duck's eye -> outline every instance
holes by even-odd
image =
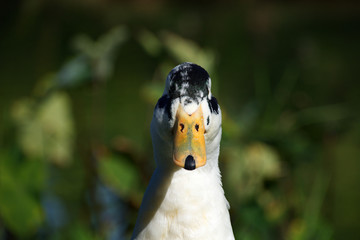
[[[197,123],[195,126],[196,131],[199,131],[199,125]]]
[[[183,132],[184,128],[184,124],[182,123],[178,124],[180,125],[180,131]]]

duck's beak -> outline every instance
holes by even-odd
[[[200,106],[194,113],[190,115],[185,112],[183,108],[180,103],[176,115],[176,119],[174,129],[174,146],[173,159],[176,165],[184,168],[188,170],[193,170],[206,164],[206,158],[205,135],[204,137],[205,130],[202,110]]]

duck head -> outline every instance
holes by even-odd
[[[171,70],[167,77],[164,91],[155,108],[153,118],[151,125],[151,133],[153,144],[155,158],[158,166],[162,167],[171,166],[175,166],[189,170],[193,170],[208,165],[213,165],[209,161],[214,158],[217,160],[221,135],[221,111],[216,99],[211,95],[211,80],[208,73],[201,67],[192,63],[183,63]]]

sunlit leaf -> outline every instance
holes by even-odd
[[[262,179],[267,178],[273,178],[280,177],[281,172],[281,168],[279,158],[275,150],[268,145],[259,142],[255,143],[249,145],[246,149],[244,158],[245,164],[246,169],[250,172],[255,176],[256,175],[262,178]]]
[[[71,161],[73,148],[74,134],[74,130],[72,116],[70,109],[70,103],[67,95],[62,92],[55,92],[41,102],[37,105],[30,99],[25,99],[17,102],[13,107],[13,116],[17,123],[18,131],[18,139],[20,147],[29,158],[46,158],[60,165],[66,165]]]
[[[175,34],[168,32],[163,32],[162,37],[165,46],[172,55],[180,62],[193,62],[201,66],[211,73],[213,70],[215,62],[215,55],[213,51],[201,48],[194,42],[190,40],[181,37]]]
[[[161,43],[157,36],[151,32],[147,30],[142,30],[138,33],[137,38],[139,42],[145,50],[147,52],[151,55],[153,56],[157,56],[160,53],[161,49]]]
[[[74,138],[74,129],[72,117],[70,109],[70,104],[68,96],[64,93],[60,92],[56,92],[43,103],[39,108],[37,118],[36,120],[40,123],[44,136],[45,153],[50,160],[56,163],[61,165],[65,165],[69,163],[72,159],[73,144]]]
[[[74,45],[77,50],[79,50],[81,56],[86,56],[91,65],[92,70],[94,74],[93,80],[98,81],[106,81],[108,77],[112,75],[114,68],[114,62],[117,48],[127,39],[128,35],[127,29],[123,26],[115,27],[108,32],[101,36],[96,42],[91,39],[87,35],[81,34],[74,38]],[[82,67],[79,69],[83,69],[84,67],[80,65]],[[78,63],[84,64],[80,62]]]
[[[21,148],[24,152],[29,158],[34,158],[41,157],[44,151],[42,129],[40,123],[35,119],[36,112],[35,101],[29,98],[27,99],[18,100],[13,106],[12,111],[12,115],[17,125],[18,141]]]
[[[306,230],[306,224],[300,219],[293,219],[290,223],[290,225],[288,229],[287,238],[287,239],[294,240],[302,240],[307,238],[304,238]]]
[[[238,146],[227,147],[224,151],[229,162],[226,166],[226,175],[224,177],[228,184],[234,192],[234,196],[241,200],[253,197],[261,191],[263,187],[263,182],[268,179],[273,179],[281,176],[281,166],[279,157],[275,150],[263,143],[255,142],[243,147]]]

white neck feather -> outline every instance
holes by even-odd
[[[212,138],[210,142],[206,137],[207,154],[207,162],[205,166],[189,171],[175,166],[172,160],[170,141],[163,141],[165,136],[160,136],[161,131],[153,132],[159,129],[152,127],[152,134],[154,149],[154,155],[157,163],[157,167],[152,177],[144,197],[132,239],[234,239],[228,211],[229,206],[222,188],[220,171],[218,166],[219,146],[221,135],[221,126]]]

